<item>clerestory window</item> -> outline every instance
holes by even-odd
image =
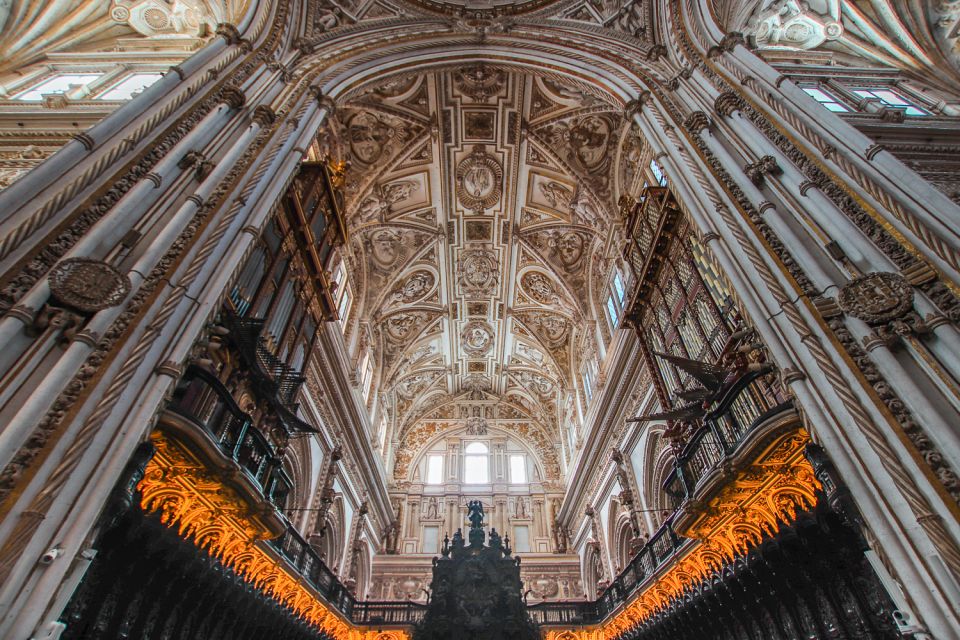
[[[485,484],[489,482],[489,466],[488,461],[489,455],[489,451],[486,445],[478,442],[468,444],[464,451],[464,475],[463,482],[469,484]]]
[[[130,100],[163,77],[161,73],[137,73],[128,76],[105,92],[96,97],[100,100],[117,101]]]
[[[36,85],[32,88],[16,96],[15,99],[25,101],[42,101],[44,95],[61,94],[77,89],[86,85],[101,77],[100,73],[93,74],[59,74],[48,79]]]

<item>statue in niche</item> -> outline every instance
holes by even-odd
[[[528,510],[525,498],[517,498],[515,502],[515,506],[514,515],[515,518],[528,518]]]
[[[439,518],[439,508],[438,501],[436,497],[430,497],[426,505],[426,518],[431,519],[435,519]]]

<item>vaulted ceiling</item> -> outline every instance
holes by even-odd
[[[918,0],[745,0],[730,2],[712,1],[714,13],[722,27],[744,32],[754,38],[761,51],[782,53],[784,60],[790,60],[790,51],[817,50],[834,53],[834,61],[842,64],[890,66],[918,75],[934,86],[945,85],[955,90],[960,86],[960,45],[960,2],[925,2]]]
[[[348,159],[346,196],[352,242],[348,258],[362,343],[370,346],[376,363],[375,385],[398,442],[421,420],[468,417],[471,413],[489,420],[526,420],[537,427],[530,438],[551,449],[559,442],[558,425],[570,408],[570,393],[581,361],[596,352],[603,294],[616,252],[616,198],[632,183],[641,141],[625,124],[620,110],[592,87],[556,77],[529,75],[492,65],[479,65],[418,76],[394,77],[347,97],[325,135],[331,154]]]

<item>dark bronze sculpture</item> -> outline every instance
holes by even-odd
[[[520,559],[512,556],[508,538],[502,539],[495,529],[490,530],[489,546],[484,545],[486,536],[483,526],[483,505],[478,501],[468,502],[469,545],[459,528],[451,539],[445,537],[441,557],[434,559],[431,597],[425,617],[415,630],[414,640],[534,640],[540,637],[537,628],[529,618],[522,597],[522,583],[520,579]]]

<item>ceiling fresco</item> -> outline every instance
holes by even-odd
[[[396,442],[403,444],[423,421],[479,417],[497,424],[524,420],[541,454],[559,443],[558,426],[570,408],[570,395],[582,361],[596,353],[600,296],[617,252],[616,199],[633,179],[641,142],[625,124],[621,108],[590,87],[555,77],[532,76],[496,66],[479,65],[418,76],[394,77],[354,93],[341,103],[323,141],[332,155],[348,161],[345,183],[351,242],[347,259],[359,322],[354,329],[375,360],[375,386]]]

